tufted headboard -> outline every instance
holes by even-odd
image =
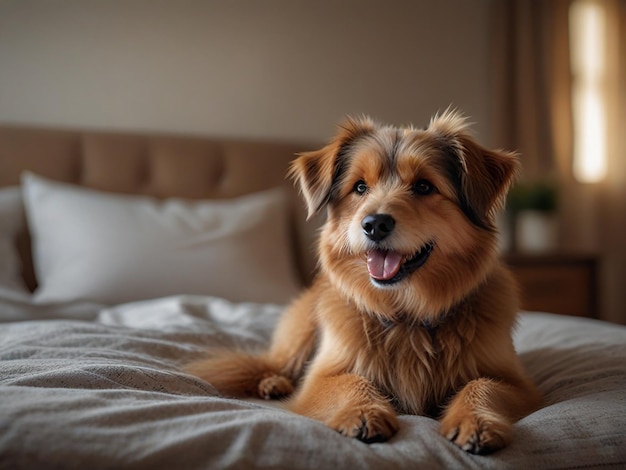
[[[129,194],[149,195],[160,198],[175,197],[194,199],[217,199],[234,197],[282,185],[287,186],[291,201],[293,245],[284,249],[294,250],[298,273],[306,284],[310,281],[315,267],[313,247],[318,221],[306,222],[304,208],[293,186],[285,177],[289,163],[296,153],[314,148],[314,145],[285,142],[148,133],[103,132],[87,130],[49,129],[7,125],[0,125],[0,187],[19,185],[22,171],[28,170],[49,178],[101,190]],[[30,253],[29,233],[22,233],[16,241],[23,263],[23,274],[28,288],[35,289],[36,283]]]

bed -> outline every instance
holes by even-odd
[[[626,327],[599,321],[537,312],[522,312],[515,333],[516,349],[544,395],[544,407],[517,423],[512,445],[487,457],[467,454],[437,434],[437,422],[427,417],[402,415],[400,432],[387,443],[366,444],[343,437],[318,422],[284,411],[279,403],[221,397],[210,384],[185,373],[182,366],[203,356],[209,347],[239,345],[255,349],[265,345],[284,306],[311,278],[315,269],[313,244],[319,220],[306,221],[298,196],[283,176],[294,153],[312,148],[311,144],[162,134],[110,132],[1,125],[0,130],[0,469],[45,468],[287,468],[291,469],[366,468],[626,468]]]

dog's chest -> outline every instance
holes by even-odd
[[[431,407],[441,405],[452,391],[474,374],[475,365],[470,357],[466,354],[467,336],[462,335],[454,328],[445,325],[436,328],[425,325],[396,323],[390,324],[381,323],[379,327],[371,328],[366,331],[367,345],[357,360],[356,367],[357,373],[367,376],[383,391],[391,397],[400,411],[418,414],[423,414]]]

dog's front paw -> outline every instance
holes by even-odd
[[[294,388],[291,380],[284,376],[280,375],[268,375],[261,380],[258,385],[258,396],[267,400],[282,398],[289,395],[293,392]]]
[[[355,438],[366,443],[381,442],[386,441],[396,433],[398,429],[398,421],[396,415],[391,408],[387,409],[379,406],[371,406],[373,407],[363,409],[347,408],[335,414],[326,424],[340,433],[345,436]]]
[[[479,413],[472,413],[459,418],[455,416],[446,416],[441,423],[440,433],[459,447],[469,453],[481,455],[487,454],[502,448],[506,446],[510,440],[511,426],[507,421],[498,419],[491,415],[482,415]]]

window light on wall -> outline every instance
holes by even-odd
[[[581,182],[592,183],[601,181],[606,174],[607,168],[606,116],[605,89],[606,76],[605,47],[606,13],[602,3],[591,0],[577,0],[572,3],[569,11],[570,37],[570,56],[572,76],[572,104],[574,141],[573,172],[576,179]]]

